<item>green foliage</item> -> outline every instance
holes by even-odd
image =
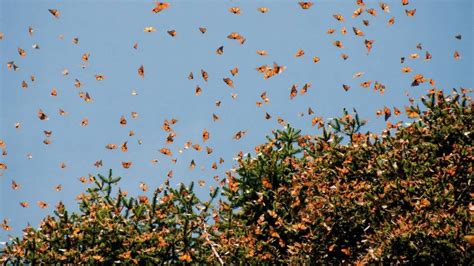
[[[151,200],[143,196],[133,198],[120,191],[113,195],[113,186],[121,179],[99,175],[94,187],[83,194],[80,203],[80,213],[69,214],[60,202],[53,217],[45,217],[38,230],[28,227],[23,238],[13,239],[3,251],[2,261],[9,263],[173,263],[185,262],[222,264],[227,263],[401,263],[472,264],[474,256],[472,245],[474,232],[472,227],[473,131],[472,100],[466,95],[456,93],[446,97],[441,91],[434,91],[421,100],[423,107],[412,105],[406,108],[407,114],[416,120],[406,124],[389,125],[380,135],[360,131],[366,122],[359,119],[357,112],[350,114],[345,109],[342,117],[331,121],[320,136],[308,136],[289,126],[282,130],[276,130],[266,143],[255,148],[256,155],[240,156],[236,175],[228,171],[226,183],[222,188],[222,196],[216,205],[211,203],[218,195],[218,190],[211,191],[210,200],[205,202],[198,199],[193,191],[193,184],[174,189],[166,185],[156,189]]]

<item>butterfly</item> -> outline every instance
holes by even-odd
[[[373,16],[377,16],[377,11],[373,8],[369,8],[371,9],[367,9],[366,12]]]
[[[388,13],[390,12],[390,8],[389,8],[388,4],[384,3],[379,3],[380,8],[385,12]]]
[[[171,157],[172,155],[172,153],[170,149],[166,148],[161,148],[160,150],[160,154],[161,153],[163,154]]]
[[[246,131],[237,131],[239,132],[235,133],[233,138],[236,140],[240,140],[246,133]]]
[[[320,60],[320,58],[316,56],[313,57],[313,62],[316,63],[318,63]]]
[[[306,10],[307,9],[311,8],[314,4],[313,2],[301,2],[297,3],[299,4],[301,8]]]
[[[262,13],[267,13],[268,12],[268,8],[264,7],[259,7],[257,10]]]
[[[154,27],[150,26],[151,27],[146,27],[144,28],[144,32],[148,32],[148,33],[152,32],[156,32],[156,29]]]
[[[59,18],[60,16],[60,12],[56,9],[48,9],[48,10],[55,18]]]
[[[402,5],[408,5],[409,3],[409,1],[407,0],[402,0],[401,3],[402,1]]]
[[[208,74],[205,70],[201,69],[201,73],[202,77],[204,80],[205,81],[207,82],[208,80]]]
[[[108,144],[104,147],[106,147],[106,149],[108,149],[112,150],[117,148],[117,145],[115,144]]]
[[[388,25],[390,26],[394,24],[395,23],[395,19],[396,18],[392,17],[388,20]]]
[[[401,71],[405,73],[408,73],[412,71],[413,70],[409,67],[403,67]]]
[[[199,31],[203,34],[206,33],[207,29],[204,27],[199,27]]]
[[[344,90],[347,91],[351,88],[349,87],[351,86],[344,84],[342,85]]]
[[[263,50],[257,50],[256,53],[261,56],[265,56],[268,55],[267,51]]]
[[[223,80],[229,87],[234,88],[234,86],[233,81],[229,78],[223,78]]]
[[[364,42],[365,45],[367,49],[367,53],[370,53],[371,50],[374,42],[376,41],[372,40],[367,40],[367,38]]]
[[[241,14],[241,9],[238,7],[231,7],[230,9],[229,7],[229,12],[233,13],[234,14]]]
[[[354,27],[352,28],[355,35],[358,36],[364,36],[363,30],[362,32],[361,30],[356,28],[357,27]]]
[[[208,131],[205,129],[204,129],[202,133],[202,138],[204,143],[205,142],[209,139],[210,135]]]
[[[218,49],[217,47],[216,54],[221,55],[223,54],[224,50],[224,46],[220,46]]]
[[[170,4],[166,2],[157,2],[155,7],[151,10],[153,11],[151,12],[158,13],[165,9],[169,8]]]
[[[123,152],[127,152],[128,150],[128,149],[127,145],[128,141],[125,141],[125,142],[121,144],[121,151]]]
[[[295,57],[300,57],[304,55],[305,54],[304,50],[300,49],[298,49],[295,55]]]
[[[453,57],[454,55],[454,59],[456,60],[460,59],[460,55],[458,51],[455,51]]]
[[[126,118],[122,115],[120,119],[120,124],[122,127],[126,125],[127,123],[127,122]]]
[[[43,209],[48,207],[48,204],[46,202],[42,201],[38,201],[37,203],[39,207]]]
[[[104,76],[100,74],[96,74],[95,77],[95,78],[97,81],[101,81],[105,79],[105,77]]]
[[[89,124],[89,119],[88,118],[84,118],[81,122],[81,126],[85,127],[86,126]]]
[[[202,89],[197,85],[195,91],[195,95],[198,96],[202,93]]]
[[[123,168],[127,169],[131,167],[132,163],[131,161],[127,162],[121,162]]]
[[[144,67],[142,64],[138,69],[138,75],[143,78],[144,78]]]
[[[340,41],[337,40],[333,42],[333,45],[339,48],[343,48],[343,43]]]
[[[360,16],[362,14],[363,10],[362,8],[359,8],[355,10],[352,15],[353,18]]]
[[[292,99],[297,96],[297,91],[298,93],[297,89],[297,85],[296,84],[292,85],[292,86],[290,90],[290,99]]]
[[[334,14],[333,17],[337,20],[341,22],[344,22],[344,17],[340,14]]]
[[[176,30],[170,30],[166,32],[172,37],[175,37],[177,34]]]
[[[236,67],[232,69],[231,68],[230,72],[232,76],[236,76],[234,75],[238,74],[239,70],[238,67]]]
[[[12,179],[11,186],[13,190],[18,190],[21,186],[14,181]]]
[[[19,49],[17,49],[20,56],[22,57],[26,57],[26,51],[23,49],[19,47],[17,48]]]
[[[41,120],[47,120],[49,119],[47,115],[41,110],[43,109],[39,109],[38,112],[38,118]]]
[[[409,16],[414,16],[416,12],[416,9],[412,9],[414,10],[405,10],[406,15]]]

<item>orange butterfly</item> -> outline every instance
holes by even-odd
[[[169,8],[170,4],[165,2],[157,2],[155,7],[151,10],[153,11],[151,12],[158,13],[165,9]]]
[[[142,64],[138,69],[138,75],[143,78],[144,78],[144,67]]]
[[[313,58],[313,62],[316,63],[320,61],[320,58],[316,56],[314,57]]]
[[[307,1],[309,2],[300,2],[298,3],[302,9],[308,9],[310,8],[315,4],[312,2]]]
[[[176,30],[170,30],[166,32],[172,37],[175,37],[177,34]]]
[[[132,163],[131,161],[129,162],[121,162],[121,163],[123,167],[123,168],[127,169],[131,167]]]
[[[60,16],[60,12],[56,9],[48,9],[48,10],[54,17],[59,18]]]
[[[205,142],[209,139],[210,135],[208,131],[205,129],[204,129],[202,133],[202,138],[204,143]]]
[[[234,75],[238,74],[239,70],[236,66],[235,68],[231,69],[230,72],[232,75],[232,76],[236,76]]]
[[[409,16],[414,16],[416,12],[416,9],[412,9],[414,10],[405,10],[406,15]]]
[[[230,9],[229,7],[229,12],[233,13],[234,14],[241,14],[241,11],[239,7],[231,7]]]
[[[268,12],[268,8],[264,7],[259,7],[257,10],[262,13],[264,13]]]

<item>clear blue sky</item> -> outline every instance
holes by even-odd
[[[377,9],[376,18],[365,12],[354,20],[351,16],[356,7],[355,1],[316,1],[312,8],[303,11],[295,1],[170,1],[171,7],[157,14],[152,13],[153,1],[82,1],[0,0],[0,30],[5,36],[0,42],[0,138],[6,142],[8,155],[0,159],[9,166],[0,178],[0,220],[7,218],[14,230],[7,232],[0,230],[0,240],[5,240],[8,234],[15,235],[29,222],[36,227],[40,218],[50,213],[59,199],[75,209],[75,197],[87,187],[77,179],[88,174],[106,173],[110,167],[123,178],[120,186],[133,195],[142,193],[137,185],[142,181],[152,188],[164,182],[168,170],[174,170],[173,184],[204,179],[208,185],[215,185],[212,178],[235,166],[232,159],[239,151],[250,152],[254,146],[263,142],[272,129],[282,128],[275,119],[279,116],[307,134],[319,134],[318,130],[310,125],[312,116],[298,116],[310,107],[319,115],[327,119],[340,115],[343,107],[356,108],[369,122],[367,129],[378,132],[385,126],[384,120],[375,118],[375,111],[386,106],[403,108],[407,103],[406,92],[417,98],[430,86],[410,87],[412,77],[416,72],[435,79],[437,88],[473,87],[473,3],[469,0],[411,0],[408,6],[402,8],[401,1],[388,1],[391,12],[387,14],[380,9],[377,1],[366,0],[367,7]],[[161,129],[163,120],[177,118],[175,142],[169,146],[178,160],[176,165],[158,151],[165,143],[167,133]],[[274,62],[286,66],[286,71],[266,81],[254,68]],[[177,152],[187,140],[215,148],[211,155],[189,149],[181,154]],[[387,87],[384,96],[370,88],[361,88],[358,84],[366,80],[379,81]],[[313,84],[307,93],[290,101],[290,87],[297,83],[299,90],[308,82]],[[119,144],[128,140],[128,152],[104,149],[107,143]],[[244,46],[226,37],[232,32],[238,32],[246,38]],[[271,102],[259,108],[255,104],[264,90]],[[81,91],[88,92],[95,101],[86,104],[77,94]],[[363,39],[376,40],[371,53],[367,55]],[[81,55],[90,52],[88,67],[81,69]],[[43,130],[52,130],[51,144],[45,146]],[[247,134],[237,142],[232,138],[238,130],[247,130]],[[205,127],[210,133],[210,140],[202,144],[201,133]],[[226,162],[214,171],[210,166],[222,156]],[[50,117],[47,121],[38,120],[37,113],[40,108]],[[8,71],[6,64],[13,60],[20,68],[16,71]],[[352,31],[353,26],[363,30],[366,36],[357,38]],[[201,68],[209,72],[209,82],[204,82],[200,76]],[[232,77],[235,88],[231,89],[223,81],[223,77]],[[145,79],[140,78],[136,72],[140,65],[145,66]],[[241,15],[230,14],[228,7],[241,7]],[[41,210],[35,203],[40,200],[46,201],[50,207]],[[61,14],[58,20],[47,11],[52,8],[58,9]],[[345,16],[345,22],[339,22],[331,16],[337,12]],[[414,17],[406,17],[404,9],[417,9]],[[122,169],[121,161],[134,161],[130,169]],[[336,39],[344,42],[344,50],[331,45]],[[146,26],[154,26],[158,31],[151,33],[142,32]],[[239,67],[239,74],[233,78],[228,71],[235,67]],[[118,122],[124,114],[129,123],[123,128]],[[402,66],[411,66],[413,73],[401,73]],[[204,90],[200,96],[193,95],[197,84]],[[81,128],[80,123],[84,117],[89,117],[89,125]],[[432,61],[423,60],[426,49],[433,56]],[[84,84],[80,90],[74,87],[76,77]],[[294,56],[300,47],[306,54],[298,59]],[[419,53],[422,59],[408,59],[410,53]],[[96,82],[94,74],[104,74],[105,80]],[[17,190],[11,190],[12,179],[22,187]],[[92,165],[101,158],[104,166],[98,169]],[[453,60],[454,50],[460,51],[461,60]],[[268,13],[262,14],[256,9],[262,6],[268,7]],[[69,116],[58,116],[59,107],[68,112]],[[190,172],[188,167],[193,158],[197,168]],[[268,57],[256,54],[258,49],[267,50]],[[218,56],[214,50],[223,45],[224,53]],[[27,52],[26,58],[18,54],[18,46]],[[365,71],[365,76],[355,79],[352,74]],[[388,28],[387,22],[393,15],[396,23]],[[165,32],[174,29],[177,35],[174,39]],[[49,96],[53,87],[57,88],[58,97]],[[218,122],[211,121],[213,112],[221,117]],[[18,204],[27,200],[31,207],[23,208]],[[347,35],[340,35],[341,26],[347,27]],[[345,93],[341,84],[351,85],[351,89]],[[340,58],[341,53],[349,54],[349,59],[345,61]],[[201,34],[197,27],[207,27],[207,33]],[[199,195],[204,196],[207,188],[198,188]],[[138,119],[131,119],[131,111],[138,112]],[[329,28],[337,29],[333,35],[325,34]],[[318,64],[312,62],[313,55],[321,58]],[[79,45],[71,44],[74,37],[79,37]],[[24,79],[29,85],[27,89],[20,88]],[[215,107],[215,100],[222,100],[221,108]],[[272,120],[265,120],[265,111],[272,115]],[[136,136],[128,137],[128,130],[135,130]],[[370,21],[369,27],[362,25],[363,18]],[[194,80],[186,79],[190,71],[194,73]],[[62,191],[56,192],[54,187],[62,183]],[[29,25],[34,29],[33,37],[28,34]],[[422,43],[423,51],[416,50],[417,43]],[[29,81],[30,75],[36,75],[36,82]],[[399,64],[402,56],[407,58],[405,64]],[[160,160],[157,165],[150,164],[154,158]],[[454,39],[456,34],[462,34],[462,40]],[[64,169],[59,168],[62,161],[68,166]],[[137,97],[130,94],[134,88],[138,93]],[[66,67],[70,75],[61,75]],[[14,128],[17,122],[21,123],[21,129]],[[32,44],[38,44],[40,49],[33,49]],[[231,93],[239,94],[234,101]],[[131,48],[136,41],[138,50]]]

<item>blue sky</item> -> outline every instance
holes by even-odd
[[[151,12],[154,1],[52,1],[0,0],[0,30],[5,36],[0,42],[0,139],[5,141],[8,155],[0,158],[9,168],[0,175],[0,220],[7,219],[14,230],[7,232],[0,230],[0,240],[5,240],[8,234],[18,235],[27,223],[37,226],[40,218],[50,213],[59,199],[75,209],[75,197],[87,187],[77,179],[88,174],[106,173],[112,167],[115,175],[123,176],[120,186],[133,195],[143,194],[137,185],[143,181],[152,188],[162,183],[171,169],[174,173],[171,183],[207,180],[206,188],[198,188],[199,195],[205,196],[208,185],[215,185],[212,177],[218,175],[223,178],[225,172],[236,165],[231,159],[240,151],[251,152],[254,146],[263,142],[272,129],[282,128],[275,119],[279,116],[308,135],[321,133],[310,124],[313,116],[321,116],[327,119],[340,115],[343,108],[356,108],[362,117],[370,120],[366,130],[378,132],[386,125],[383,119],[375,117],[375,111],[386,106],[403,108],[408,102],[407,93],[418,99],[430,86],[410,87],[411,79],[417,73],[436,80],[436,88],[472,87],[473,67],[473,3],[469,0],[411,0],[409,5],[403,7],[399,1],[384,1],[390,5],[390,13],[384,13],[376,1],[365,0],[367,8],[377,9],[376,18],[365,12],[357,18],[350,18],[356,7],[355,1],[314,1],[314,7],[303,11],[295,1],[170,1],[171,7],[157,14]],[[275,62],[287,68],[282,74],[266,80],[254,68]],[[173,144],[166,146],[166,133],[161,128],[163,121],[172,118],[179,120],[173,128],[177,134]],[[191,149],[178,153],[187,140],[215,149],[211,155]],[[295,83],[301,89],[305,83],[313,84],[307,93],[290,100],[290,88]],[[128,152],[106,150],[105,145],[111,143],[120,144],[128,140]],[[244,46],[226,37],[232,32],[238,32],[246,38]],[[158,151],[163,147],[169,147],[177,160],[176,164]],[[255,103],[265,90],[270,101],[258,108]],[[375,80],[387,87],[383,95],[372,89]],[[88,104],[78,96],[80,91],[88,92],[94,100]],[[51,144],[45,146],[43,130],[52,131]],[[375,40],[372,51],[367,55],[364,39]],[[247,133],[240,141],[233,140],[234,133],[245,129]],[[81,67],[83,53],[91,53],[86,69]],[[211,165],[221,157],[226,161],[216,170],[211,169]],[[6,64],[13,60],[20,68],[16,71],[9,71]],[[235,88],[231,89],[222,81],[226,76],[233,79]],[[203,129],[210,131],[210,139],[203,144],[201,137]],[[50,119],[42,121],[36,116],[40,107]],[[209,81],[205,82],[200,76],[201,68],[209,72]],[[35,203],[40,200],[46,201],[50,207],[41,210]],[[58,20],[47,11],[52,8],[58,9],[61,14]],[[364,31],[365,37],[354,36],[352,26]],[[230,14],[228,8],[241,7],[241,15]],[[361,88],[358,83],[372,80],[372,88]],[[331,17],[338,12],[345,17],[345,22],[340,22]],[[145,69],[145,78],[138,77],[137,70],[141,64]],[[121,161],[133,161],[132,168],[121,168]],[[345,47],[341,50],[331,44],[336,40],[342,41]],[[415,9],[414,17],[406,17],[404,9]],[[410,66],[414,71],[407,74],[400,72],[403,66]],[[240,72],[233,78],[228,71],[236,66]],[[119,122],[122,115],[127,118],[128,124],[123,128]],[[74,87],[74,79],[79,79],[84,86],[79,89]],[[142,30],[149,26],[156,27],[156,32],[146,33]],[[21,186],[19,190],[11,190],[12,179]],[[453,60],[454,50],[460,51],[461,60]],[[268,56],[258,56],[255,50],[267,50]],[[225,53],[218,55],[214,51],[223,44]],[[80,121],[89,117],[89,125],[81,128]],[[295,58],[298,48],[306,51],[304,56]],[[432,60],[424,61],[425,50],[432,54]],[[256,10],[263,6],[270,10],[264,15]],[[411,53],[420,53],[420,59],[408,59]],[[58,115],[59,107],[69,113],[66,117]],[[102,159],[104,166],[98,169],[92,165]],[[28,55],[20,57],[17,47],[23,48]],[[96,81],[94,74],[105,75],[104,81]],[[203,89],[200,97],[194,94],[197,85]],[[167,34],[167,30],[176,30],[177,36],[173,38]],[[27,209],[19,206],[21,201],[28,201],[30,205]],[[193,158],[197,167],[190,172],[189,165]],[[309,106],[316,112],[312,117],[306,114]],[[386,23],[393,16],[396,23],[390,27]],[[351,89],[345,93],[341,84],[351,85]],[[349,54],[348,60],[341,60],[340,53]],[[361,78],[351,77],[357,72],[365,72]],[[57,89],[57,97],[49,95],[53,87]],[[316,65],[311,59],[317,55],[321,60]],[[347,27],[347,35],[341,35],[340,28]],[[362,19],[370,20],[370,26],[363,26]],[[137,112],[139,117],[132,120],[130,112]],[[207,27],[206,34],[199,32],[198,27]],[[331,35],[325,33],[331,27],[337,31]],[[28,34],[29,25],[34,29],[33,37]],[[73,37],[80,38],[77,46],[72,43]],[[21,84],[24,79],[29,87],[23,90]],[[63,188],[59,193],[54,189],[59,183]],[[189,71],[194,73],[194,80],[188,80]],[[266,111],[273,117],[269,120],[264,119]],[[212,113],[221,118],[213,123]],[[416,50],[417,43],[422,43],[423,50]],[[69,69],[69,75],[62,76],[63,69]],[[135,130],[135,136],[128,137],[129,130]],[[462,34],[462,40],[454,39],[456,34]],[[402,56],[407,58],[404,64],[399,63]],[[407,120],[401,116],[390,121]],[[152,165],[151,159],[158,159],[158,164]],[[38,44],[41,49],[33,49],[32,44]],[[34,75],[37,81],[31,82],[30,75]],[[237,93],[237,98],[232,100],[231,93]],[[21,123],[21,128],[15,129],[15,123]],[[219,99],[222,103],[219,108],[215,104]],[[130,95],[135,88],[138,96]],[[59,168],[63,161],[67,168]],[[137,41],[138,49],[132,47]]]

